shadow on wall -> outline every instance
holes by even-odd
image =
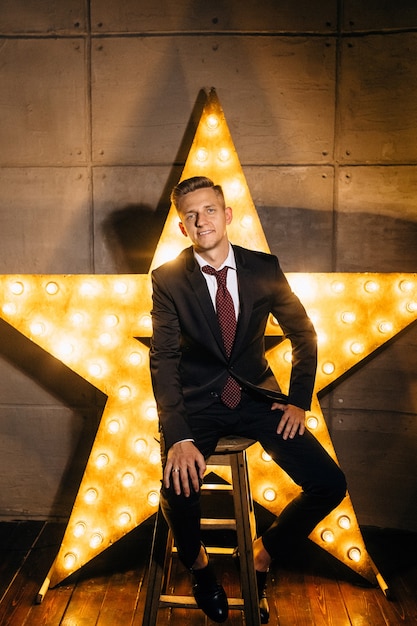
[[[49,394],[56,398],[59,404],[70,408],[72,412],[70,433],[72,441],[65,441],[65,447],[72,451],[67,461],[59,484],[49,511],[44,515],[53,518],[65,516],[71,510],[97,430],[107,397],[70,369],[5,322],[0,319],[0,334],[1,356],[14,367],[34,381]],[[38,455],[46,454],[41,442],[37,440],[22,442],[22,446],[29,450],[33,446],[39,445]],[[38,415],[43,405],[33,405],[33,415]],[[59,455],[60,451],[51,450],[51,456]],[[50,408],[57,407],[51,403]]]

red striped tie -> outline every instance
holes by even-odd
[[[217,271],[209,265],[202,267],[202,271],[208,274],[216,276],[217,281],[216,304],[217,315],[227,356],[230,357],[234,341],[237,325],[235,311],[232,297],[227,288],[227,273],[228,267],[226,266],[219,271]],[[223,389],[221,396],[223,403],[230,408],[236,408],[240,401],[241,397],[241,390],[239,385],[233,377],[229,376]]]

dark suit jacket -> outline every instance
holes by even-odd
[[[289,402],[304,409],[310,408],[316,368],[316,336],[313,326],[299,300],[291,290],[275,256],[233,246],[236,261],[240,304],[240,310],[234,346],[229,361],[225,354],[220,329],[205,279],[194,257],[192,247],[185,249],[176,259],[161,266],[152,272],[153,290],[153,334],[150,353],[151,375],[160,421],[167,447],[180,440],[193,437],[188,424],[193,414],[213,403],[220,395],[229,373],[237,377],[240,382],[279,391],[279,386],[265,358],[264,333],[269,313],[275,316],[286,336],[291,340],[293,353],[292,372],[289,393]]]

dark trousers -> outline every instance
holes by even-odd
[[[346,482],[344,474],[311,433],[307,429],[304,435],[285,440],[275,432],[283,412],[270,409],[271,403],[244,393],[239,408],[232,410],[227,408],[220,401],[197,415],[192,415],[189,419],[196,445],[207,459],[213,452],[220,437],[228,435],[241,436],[257,440],[272,458],[302,489],[301,493],[290,502],[262,536],[264,547],[273,559],[283,556],[290,552],[300,540],[306,538],[318,523],[339,504],[346,494]],[[175,494],[173,490],[161,487],[161,508],[174,536],[180,558],[186,567],[191,568],[197,557],[201,547],[200,530],[200,493],[193,492],[189,497]],[[164,467],[166,454],[162,437],[161,443],[162,461]]]

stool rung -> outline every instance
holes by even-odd
[[[203,483],[202,487],[200,488],[204,491],[228,491],[232,492],[233,488],[232,489],[232,485],[228,484],[210,483]]]
[[[161,595],[159,602],[160,607],[174,607],[189,608],[194,609],[198,608],[194,598],[191,596],[169,595]],[[239,598],[228,598],[229,608],[233,610],[238,609],[242,610],[244,607],[244,603],[243,599]]]
[[[235,553],[235,548],[228,547],[206,546],[205,545],[207,553],[213,555],[231,556]],[[173,545],[172,550],[173,553],[177,553],[177,549],[175,545],[174,547]]]
[[[218,518],[202,518],[201,521],[201,528],[207,530],[236,530],[236,519]]]

